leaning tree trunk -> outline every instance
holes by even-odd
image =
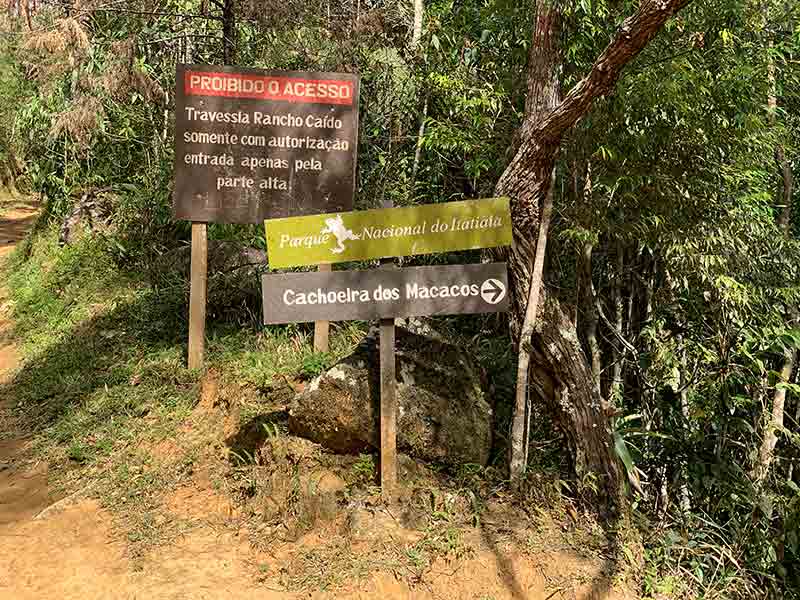
[[[560,16],[558,5],[551,0],[539,0],[536,4],[532,48],[530,57],[526,117],[520,132],[521,145],[496,185],[496,194],[511,197],[514,244],[508,255],[511,290],[511,330],[515,341],[519,343],[531,285],[532,269],[540,222],[540,209],[546,197],[562,136],[589,111],[594,100],[612,90],[622,70],[655,36],[667,20],[691,0],[642,0],[636,13],[626,19],[611,42],[597,59],[588,75],[559,102],[559,82],[560,58],[556,33]],[[607,409],[595,386],[574,326],[558,301],[541,286],[541,317],[536,322],[530,343],[531,361],[531,385],[566,435],[578,474],[592,473],[609,507],[612,511],[621,499],[622,475],[614,450]],[[517,435],[516,427],[524,425],[524,418],[515,415],[511,438]]]

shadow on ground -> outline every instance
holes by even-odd
[[[486,515],[478,524],[479,533],[484,546],[494,555],[498,577],[513,600],[528,600],[531,596],[531,577],[530,568],[521,567],[520,548],[525,545],[533,555],[533,563],[538,585],[553,599],[610,600],[614,598],[627,598],[624,592],[615,588],[615,579],[627,570],[627,560],[623,551],[620,536],[613,534],[619,524],[616,520],[606,523],[606,537],[599,539],[564,542],[570,538],[570,529],[581,530],[581,524],[568,519],[561,523],[556,523],[556,529],[550,533],[542,533],[543,537],[534,543],[522,543],[519,538],[509,546],[508,541],[514,538],[520,524],[518,513],[511,508],[508,513],[494,511]],[[540,531],[535,525],[531,524],[534,529]]]
[[[289,416],[287,411],[278,410],[256,416],[240,427],[236,433],[225,440],[225,444],[230,450],[230,461],[237,465],[254,461],[255,454],[259,451],[273,431],[271,427],[275,425],[286,425]]]
[[[82,322],[39,352],[27,358],[18,372],[0,387],[0,400],[13,399],[24,434],[35,433],[45,428],[56,427],[76,410],[83,407],[90,416],[91,422],[98,422],[117,414],[143,415],[149,409],[144,404],[147,395],[136,391],[157,385],[171,385],[183,387],[194,384],[181,364],[185,344],[184,299],[147,292],[138,295],[134,300],[119,304],[107,312]],[[88,400],[97,390],[102,390],[114,401],[87,408]]]

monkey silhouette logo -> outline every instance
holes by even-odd
[[[361,238],[352,231],[346,228],[343,222],[341,215],[337,215],[332,218],[326,218],[325,222],[325,226],[321,231],[322,234],[333,234],[336,238],[338,245],[336,248],[331,249],[331,252],[335,254],[341,254],[345,249],[344,242],[348,240],[357,240]]]

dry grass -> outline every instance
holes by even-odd
[[[317,547],[303,547],[290,560],[278,576],[278,583],[286,589],[292,591],[336,590],[356,582],[364,581],[371,573],[381,570],[395,572],[403,570],[404,565],[397,558],[397,552],[387,552],[384,547],[379,550],[354,547],[348,537],[339,535],[331,538]]]
[[[90,146],[93,134],[98,128],[105,114],[104,107],[99,99],[93,96],[81,95],[71,104],[69,109],[56,116],[53,121],[50,132],[52,139],[64,134],[72,138],[81,148],[86,149]]]
[[[76,76],[92,53],[91,41],[82,24],[76,18],[60,18],[54,20],[51,26],[44,29],[38,29],[29,33],[20,47],[28,77],[36,80],[43,89],[45,94],[52,92],[60,83],[65,75],[71,73],[75,74],[75,88],[88,89],[87,82]]]
[[[118,101],[128,99],[133,91],[138,92],[146,101],[163,103],[166,99],[166,93],[159,84],[136,65],[136,53],[137,47],[135,38],[128,38],[112,44],[109,53],[112,58],[102,78],[102,84],[112,98]]]
[[[64,18],[56,20],[52,29],[32,33],[23,44],[24,49],[39,53],[44,53],[67,59],[74,66],[81,59],[89,55],[91,51],[91,45],[88,35],[82,25],[75,18]]]

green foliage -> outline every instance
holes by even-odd
[[[622,393],[613,399],[622,415],[615,418],[615,451],[628,475],[639,475],[649,517],[666,529],[655,529],[649,541],[645,594],[656,596],[744,597],[766,593],[789,598],[799,587],[793,571],[799,556],[786,541],[798,510],[785,481],[799,453],[791,435],[781,431],[772,468],[763,485],[754,481],[754,470],[775,390],[787,389],[785,430],[797,430],[794,414],[799,400],[792,382],[777,381],[786,346],[795,347],[795,315],[800,302],[800,243],[777,226],[782,184],[775,158],[777,145],[783,148],[796,173],[798,129],[797,62],[797,10],[775,1],[762,6],[736,1],[693,4],[679,14],[627,70],[613,95],[598,103],[572,134],[559,167],[556,205],[561,211],[550,239],[551,280],[581,303],[581,273],[573,265],[585,243],[592,245],[592,289],[601,310],[600,327],[604,396],[611,397],[613,360],[623,361]],[[571,82],[581,77],[627,9],[593,2],[568,8],[566,78]],[[621,336],[614,332],[616,290],[622,295]],[[791,203],[794,220],[800,211],[800,196],[796,188]],[[766,111],[770,93],[774,93],[778,111]],[[579,304],[578,328],[581,333],[586,322]],[[774,49],[767,53],[769,35]]]
[[[330,366],[332,357],[327,352],[316,352],[304,358],[301,368],[301,372],[305,377],[312,378],[320,374]]]
[[[371,483],[375,476],[375,464],[372,456],[368,454],[360,454],[357,460],[353,464],[351,468],[354,481]]]

